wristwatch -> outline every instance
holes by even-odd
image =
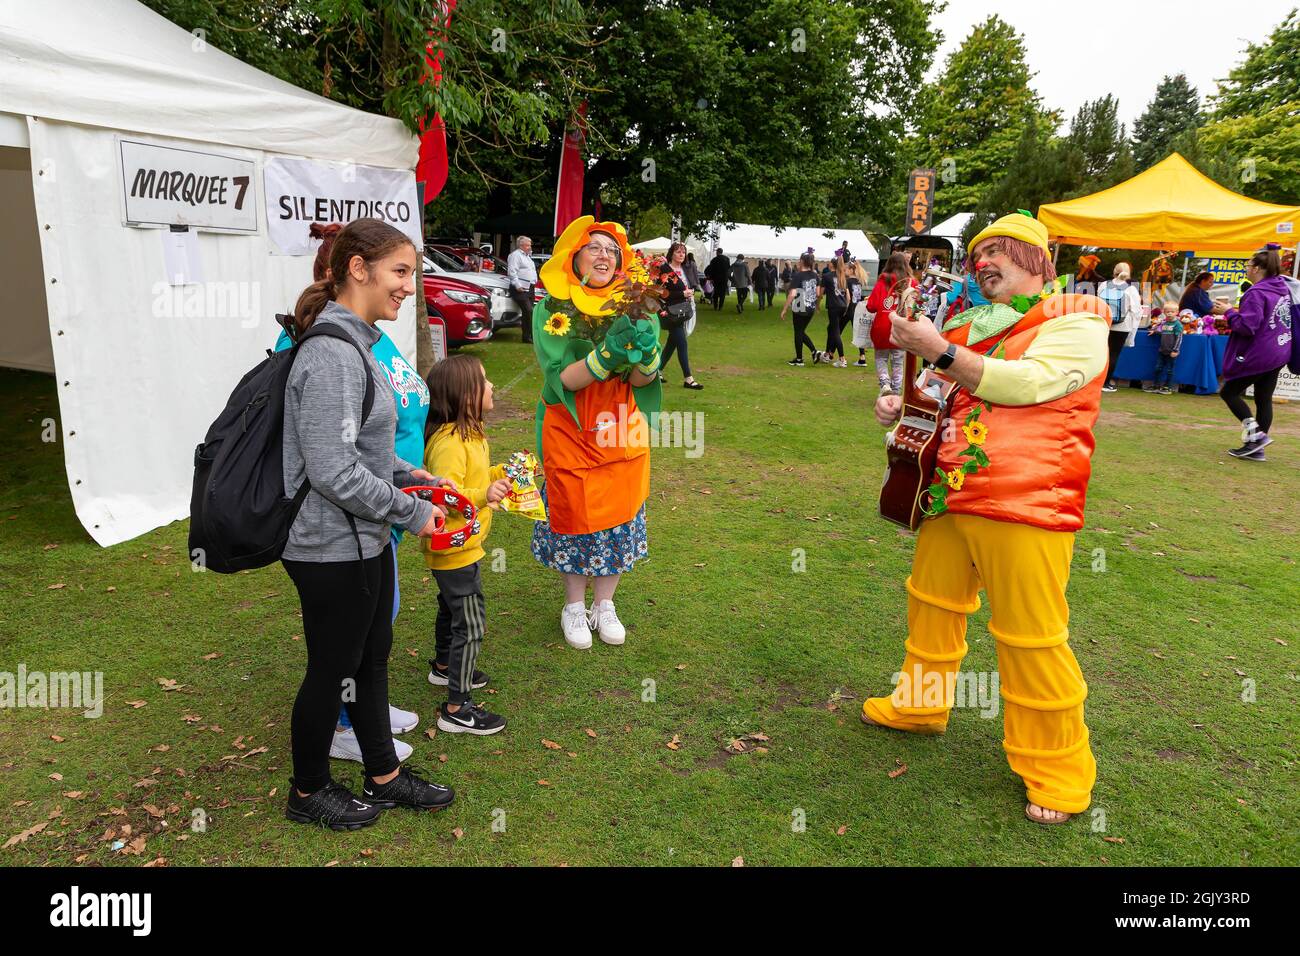
[[[953,363],[957,354],[957,345],[954,343],[950,343],[944,353],[939,356],[933,364],[938,370],[947,370]]]

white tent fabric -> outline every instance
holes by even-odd
[[[811,246],[819,259],[829,259],[846,239],[849,244],[850,252],[863,263],[879,262],[878,253],[862,230],[833,230],[811,227],[792,227],[780,229],[772,226],[742,223],[716,225],[710,232],[713,251],[720,247],[726,255],[733,258],[737,254],[752,258],[795,259]]]
[[[671,245],[672,241],[669,237],[660,236],[655,238],[631,245],[633,249],[654,254],[666,254]]]
[[[929,230],[929,234],[945,238],[959,239],[963,231],[973,217],[973,213],[957,213],[935,225]]]
[[[343,107],[285,84],[209,47],[195,47],[195,37],[132,0],[59,0],[49,3],[0,0],[0,143],[1,200],[7,211],[6,245],[27,243],[24,255],[0,257],[0,285],[6,289],[7,309],[0,321],[0,365],[45,368],[51,356],[59,397],[59,431],[75,512],[94,540],[107,547],[188,515],[194,449],[237,381],[276,341],[274,313],[290,311],[299,291],[311,281],[311,256],[279,256],[268,237],[262,166],[276,156],[411,171],[418,154],[416,139],[398,122]],[[119,146],[119,138],[219,154],[255,163],[256,233],[196,232],[197,274],[192,284],[172,285],[165,266],[165,229],[124,225]],[[414,298],[385,330],[414,365]],[[46,359],[25,361],[15,350],[32,351],[32,327],[43,328]],[[15,261],[36,265],[40,290],[15,272]],[[9,202],[26,194],[26,210]]]

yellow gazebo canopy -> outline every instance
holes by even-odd
[[[1210,180],[1176,152],[1154,166],[1128,180],[1106,190],[1072,200],[1039,206],[1038,219],[1047,227],[1051,240],[1067,244],[1113,248],[1221,252],[1258,249],[1270,242],[1293,248],[1297,241],[1296,227],[1300,224],[1300,207],[1270,204],[1239,195]]]

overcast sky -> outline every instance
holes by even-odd
[[[1047,107],[1062,110],[1066,124],[1083,102],[1110,93],[1119,99],[1119,117],[1130,129],[1152,98],[1161,77],[1183,72],[1204,99],[1243,57],[1247,42],[1260,43],[1300,0],[1013,0],[949,0],[948,9],[933,20],[945,36],[930,79],[975,26],[994,12],[1026,37],[1029,68],[1037,73],[1031,82]]]

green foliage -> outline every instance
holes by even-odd
[[[1230,71],[1227,79],[1220,82],[1218,93],[1210,97],[1215,120],[1263,114],[1287,103],[1300,102],[1300,11],[1294,8],[1263,44],[1248,44],[1245,60]]]
[[[1300,204],[1300,101],[1282,104],[1259,113],[1211,122],[1180,141],[1193,155],[1187,158],[1210,177],[1235,191],[1269,202],[1289,205]]]
[[[1182,133],[1200,125],[1201,119],[1199,95],[1182,73],[1172,76],[1166,76],[1158,86],[1154,97],[1143,114],[1134,124],[1134,157],[1138,171],[1144,170],[1167,157],[1173,149],[1174,140]]]
[[[1027,126],[1042,125],[1049,131],[1056,126],[1057,116],[1042,109],[1039,96],[1029,85],[1033,75],[1025,61],[1024,36],[994,14],[975,28],[958,49],[950,55],[940,76],[922,91],[920,120],[906,150],[908,162],[898,168],[894,188],[895,209],[890,220],[901,223],[907,171],[915,165],[936,168],[941,176],[935,198],[935,220],[974,208],[983,193],[1004,175],[1020,147]]]

